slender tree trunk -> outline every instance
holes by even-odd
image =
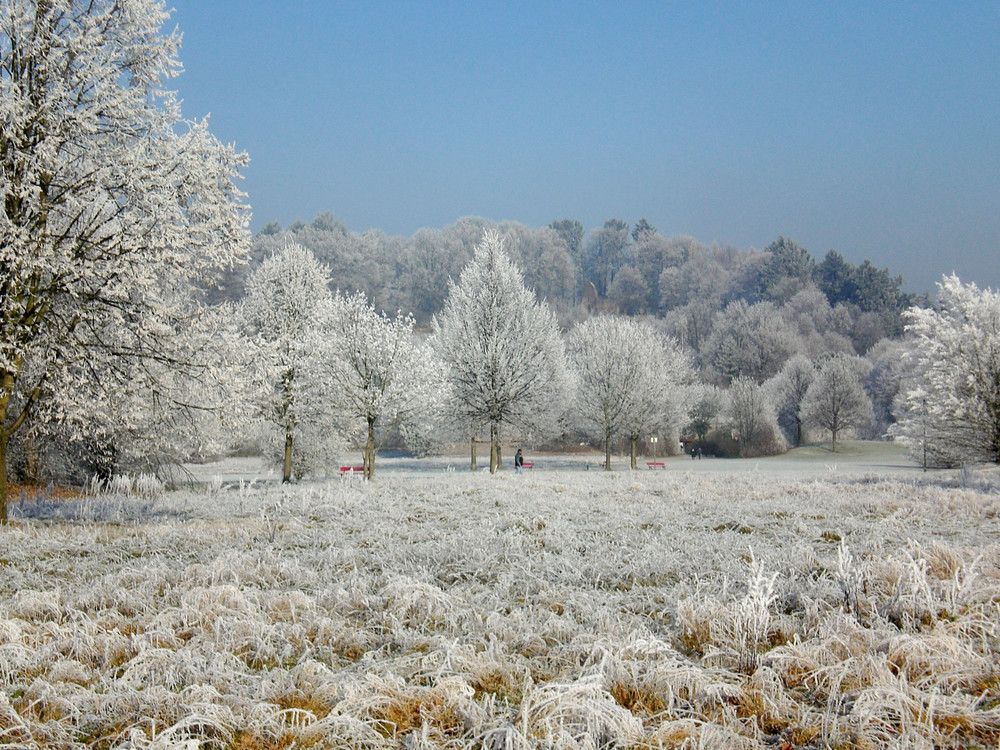
[[[499,434],[498,425],[495,423],[491,423],[490,429],[491,441],[490,464],[490,473],[495,474],[499,467]]]
[[[25,458],[25,483],[37,483],[39,474],[39,460],[38,447],[34,430],[30,429],[25,432],[24,442]]]
[[[293,439],[291,431],[286,431],[284,454],[284,458],[282,482],[287,483],[291,481],[292,467],[292,453]]]
[[[477,472],[477,461],[476,442],[476,438],[474,434],[470,440],[471,452],[471,462],[470,471]]]
[[[832,452],[837,452],[837,432],[838,432],[836,428],[831,430],[832,440]]]
[[[605,471],[611,471],[611,434],[608,430],[605,435]]]
[[[8,442],[12,433],[8,430],[7,419],[7,412],[10,400],[10,393],[7,388],[12,387],[12,383],[8,383],[8,379],[4,377],[4,381],[0,386],[0,525],[6,525],[8,521],[8,510],[7,506],[8,494],[8,477],[7,454]]]
[[[374,419],[368,418],[368,425],[367,438],[364,456],[364,474],[366,479],[371,480],[374,478],[374,461],[375,457],[374,444]]]
[[[6,525],[8,521],[7,501],[8,495],[7,447],[8,437],[2,427],[3,423],[2,413],[0,416],[0,525]]]
[[[638,436],[633,434],[634,435],[630,435],[630,466],[632,470],[637,470],[637,446]]]

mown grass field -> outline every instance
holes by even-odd
[[[835,472],[818,461],[813,474],[695,469],[676,462],[665,472],[534,471],[521,476],[459,472],[385,473],[372,485],[356,480],[291,486],[220,484],[196,491],[160,493],[150,484],[75,500],[13,504],[15,524],[0,533],[0,746],[87,748],[547,748],[764,748],[998,747],[1000,729],[1000,494],[988,477]]]

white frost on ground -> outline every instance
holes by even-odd
[[[858,448],[855,468],[790,455],[784,472],[775,463],[672,459],[667,470],[588,472],[572,462],[515,476],[440,470],[386,469],[375,483],[341,479],[295,485],[221,483],[151,497],[122,495],[77,501],[73,511],[51,505],[11,508],[19,523],[0,532],[0,745],[22,747],[191,748],[358,747],[380,748],[819,747],[996,747],[1000,736],[1000,500],[993,472],[925,475],[897,454],[874,457]]]

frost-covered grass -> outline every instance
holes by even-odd
[[[852,477],[825,471],[812,478],[701,471],[548,472],[490,475],[454,472],[284,487],[217,483],[200,492],[159,493],[143,479],[79,501],[11,509],[19,523],[0,532],[0,747],[189,748],[462,747],[490,748],[577,747],[996,747],[1000,739],[1000,499],[989,483],[950,487],[870,474]]]

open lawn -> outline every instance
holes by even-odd
[[[997,747],[1000,737],[1000,487],[993,469],[958,474],[922,473],[895,450],[860,446],[835,456],[819,447],[761,461],[667,459],[667,470],[587,472],[577,456],[563,468],[534,456],[540,467],[523,475],[471,473],[454,457],[423,471],[388,458],[376,482],[337,480],[288,486],[211,481],[199,489],[162,493],[149,481],[78,499],[12,503],[13,526],[0,531],[0,746],[120,748],[462,747],[513,748]]]

